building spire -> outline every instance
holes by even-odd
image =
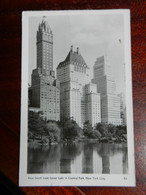
[[[39,25],[38,30],[42,32],[46,32],[52,34],[52,31],[47,21],[47,20],[46,16],[43,16],[42,21]]]
[[[73,51],[73,45],[71,45],[70,50],[72,53]]]
[[[43,16],[43,21],[46,21],[46,16]]]

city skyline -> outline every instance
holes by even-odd
[[[113,186],[113,179],[115,186],[135,186],[135,181],[133,152],[134,154],[133,139],[133,115],[132,94],[130,32],[130,10],[107,10],[41,11],[28,11],[22,13],[22,46],[21,113],[20,162],[19,186],[35,186],[33,185],[54,186],[63,185],[70,186],[71,181],[74,185],[89,186]]]
[[[117,88],[117,93],[125,92],[124,73],[124,48],[123,44],[124,40],[124,30],[122,14],[115,17],[114,15],[100,15],[95,17],[91,15],[87,16],[77,15],[73,15],[69,16],[65,15],[61,15],[61,17],[55,16],[50,16],[46,17],[46,21],[47,20],[53,32],[53,42],[54,46],[53,51],[54,55],[53,56],[53,68],[56,74],[56,69],[59,63],[63,61],[71,45],[73,45],[74,49],[79,46],[80,51],[84,58],[87,64],[90,68],[91,80],[93,77],[93,67],[97,57],[104,55],[108,56],[110,62],[112,66],[112,71],[116,82]],[[29,22],[29,81],[31,84],[30,79],[32,71],[36,66],[36,51],[35,47],[36,43],[36,32],[38,25],[41,21],[43,17],[42,16],[38,17],[30,17]],[[84,16],[84,21],[82,20]],[[107,21],[109,21],[108,26]]]
[[[94,66],[94,72],[93,79],[91,79],[90,71],[90,67],[86,63],[80,52],[79,47],[75,50],[71,47],[67,56],[57,67],[56,80],[53,68],[53,33],[51,28],[45,16],[43,16],[42,21],[38,26],[37,35],[36,45],[37,51],[37,67],[32,71],[31,82],[31,88],[29,88],[29,93],[30,107],[39,107],[43,114],[43,118],[47,120],[59,120],[65,118],[73,118],[77,123],[81,127],[83,127],[85,122],[89,121],[92,127],[101,122],[108,124],[120,125],[122,121],[120,117],[120,97],[116,95],[116,84],[112,72],[112,67],[106,55],[98,58],[97,59]]]

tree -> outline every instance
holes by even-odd
[[[102,136],[106,136],[108,132],[107,125],[104,123],[98,123],[96,126],[96,130],[98,130],[101,134]]]
[[[85,121],[83,129],[84,136],[88,138],[91,138],[92,137],[92,133],[93,129],[91,124],[90,124],[89,120],[87,121]]]
[[[101,133],[97,130],[95,129],[94,131],[93,128],[89,121],[86,121],[84,124],[83,130],[84,134],[84,136],[90,139],[91,138],[92,139],[96,139],[100,137],[101,137]]]
[[[125,134],[127,134],[127,126],[125,125],[121,125],[117,126],[118,131],[119,130],[123,130],[121,131]]]
[[[37,113],[32,111],[29,111],[28,114],[28,135],[31,135],[33,138],[34,139],[38,134],[41,138],[42,140],[42,135],[46,134],[45,133],[45,122],[41,116],[41,113]]]
[[[60,132],[61,132],[59,127],[58,126],[56,122],[48,122],[45,127],[46,134],[48,135],[49,139],[50,142],[54,142],[55,141],[59,142],[60,140]]]
[[[115,137],[116,136],[117,128],[116,126],[112,124],[108,124],[107,126],[108,130],[108,136],[111,137]]]
[[[97,130],[95,129],[93,132],[93,136],[96,138],[100,138],[101,137],[101,133]]]
[[[70,138],[70,140],[74,139],[78,137],[80,137],[80,130],[81,130],[77,123],[73,120],[67,119],[68,120],[64,121],[63,126],[63,138],[69,140]]]

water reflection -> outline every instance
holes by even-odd
[[[63,143],[55,145],[47,146],[36,146],[32,144],[29,144],[28,149],[28,173],[89,173],[118,174],[122,174],[120,173],[126,174],[128,171],[128,165],[127,148],[126,144],[118,144],[98,143],[95,141],[80,141],[82,142],[68,143]]]
[[[60,170],[61,173],[71,173],[71,163],[77,156],[78,155],[81,153],[81,149],[82,148],[78,147],[78,144],[73,142],[74,143],[70,143],[60,144]]]
[[[89,142],[90,143],[86,142],[85,142],[83,146],[83,151],[82,164],[83,170],[82,168],[82,173],[93,173],[93,144]]]
[[[111,155],[110,150],[111,152],[110,148],[111,150],[110,144],[106,143],[107,144],[100,144],[99,150],[97,151],[100,156],[101,156],[102,160],[102,173],[107,173],[105,174],[110,173],[110,157]]]

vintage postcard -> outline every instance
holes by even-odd
[[[83,10],[81,11],[33,11],[23,12],[22,17],[22,64],[21,119],[20,154],[19,179],[19,186],[135,186],[134,144],[133,123],[132,89],[131,66],[130,10]]]

